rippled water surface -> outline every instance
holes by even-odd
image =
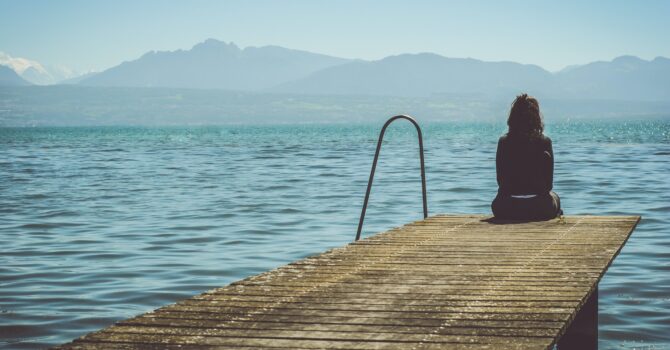
[[[378,132],[379,125],[288,125],[179,128],[48,128],[0,129],[0,348],[39,348],[60,343],[120,320],[353,240]],[[600,284],[600,348],[670,349],[670,121],[642,121],[638,122],[567,122],[547,125],[547,134],[553,138],[556,157],[555,190],[560,194],[567,214],[641,214],[643,220]],[[489,204],[496,190],[494,157],[497,137],[505,131],[502,124],[459,124],[428,124],[424,126],[429,206],[430,213],[490,213]],[[381,231],[421,217],[420,187],[415,136],[409,123],[397,122],[387,134],[363,234]]]

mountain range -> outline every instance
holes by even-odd
[[[13,69],[7,66],[0,65],[0,86],[24,86],[31,84],[25,80],[18,75]]]
[[[438,94],[461,95],[474,95],[484,97],[501,97],[513,95],[521,91],[527,91],[539,96],[557,98],[634,100],[670,100],[670,59],[659,57],[649,62],[632,56],[621,56],[609,62],[596,62],[553,73],[547,71],[538,66],[507,62],[488,62],[472,59],[449,58],[425,53],[394,56],[371,62],[353,62],[322,70],[302,79],[286,83],[274,89],[274,91],[297,93],[356,94],[376,94],[405,96]]]
[[[81,85],[137,87],[165,87],[244,90],[260,90],[269,88],[285,82],[301,78],[325,68],[346,63],[349,60],[302,51],[293,50],[275,46],[239,48],[233,43],[226,43],[212,39],[208,39],[189,50],[180,50],[168,52],[149,52],[136,60],[123,63],[81,81]]]
[[[165,51],[151,51],[138,58],[97,73],[90,74],[61,82],[84,86],[219,89],[256,92],[313,95],[429,96],[434,95],[467,96],[482,98],[506,97],[525,91],[542,98],[631,100],[640,101],[670,101],[670,59],[662,57],[647,61],[634,56],[622,56],[609,61],[601,61],[569,67],[554,74],[536,65],[511,62],[490,62],[469,58],[450,58],[431,53],[403,54],[372,61],[347,59],[273,46],[239,48],[236,44],[209,39],[187,50]]]

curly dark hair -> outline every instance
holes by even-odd
[[[530,137],[543,135],[544,125],[542,115],[540,112],[539,102],[534,97],[530,96],[526,93],[517,96],[512,104],[507,122],[509,128],[508,130],[508,134]]]

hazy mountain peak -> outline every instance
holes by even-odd
[[[648,62],[636,56],[630,55],[623,55],[618,57],[617,57],[612,60],[613,63],[634,64],[643,63]]]
[[[47,74],[46,69],[38,62],[24,58],[18,57],[13,57],[3,52],[0,52],[0,64],[9,67],[14,70],[17,74],[21,75],[26,70],[32,68],[42,73]]]
[[[561,94],[581,98],[596,98],[618,100],[652,100],[657,101],[670,100],[670,65],[657,64],[663,60],[648,61],[632,55],[623,55],[615,58],[611,61],[600,61],[587,64],[557,74],[557,80],[562,89]]]
[[[241,51],[239,47],[235,44],[233,42],[227,43],[226,42],[211,38],[204,41],[193,46],[192,51],[205,51],[203,50],[211,51],[209,50],[218,51],[224,51],[237,52]]]
[[[27,81],[20,77],[10,66],[0,65],[0,86],[20,86],[31,85]]]
[[[268,88],[290,80],[302,78],[318,70],[347,62],[347,60],[308,52],[282,48],[277,46],[257,48],[251,47],[242,50],[232,42],[228,43],[215,39],[208,39],[195,45],[189,50],[165,51],[148,53],[136,60],[124,63],[81,81],[82,85],[164,87],[177,87],[190,88],[252,90]]]
[[[225,42],[214,38],[207,38],[202,42],[195,45],[193,46],[204,45],[229,45]],[[233,42],[229,43],[232,44],[233,44]]]
[[[445,57],[438,54],[426,52],[422,52],[420,53],[406,53],[388,56],[381,59],[376,62],[402,61],[421,60],[434,60],[449,59]]]

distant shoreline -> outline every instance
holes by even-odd
[[[508,111],[510,98],[513,94],[492,97],[468,95],[440,94],[412,97],[361,95],[306,95],[213,90],[156,88],[125,88],[62,86],[31,86],[27,87],[0,87],[0,127],[31,126],[176,125],[305,124],[378,123],[395,114],[410,114],[424,122],[480,121],[495,122],[504,119]],[[670,101],[644,101],[557,99],[549,97],[540,98],[545,116],[551,121],[568,120],[670,120]]]

